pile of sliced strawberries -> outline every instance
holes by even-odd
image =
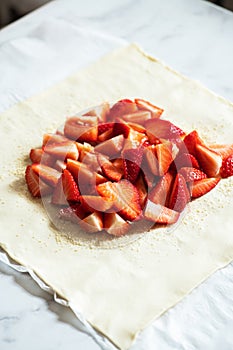
[[[51,195],[51,203],[57,207],[61,218],[78,224],[88,232],[99,232],[104,230],[111,235],[120,236],[126,234],[129,229],[135,221],[144,220],[151,223],[151,227],[155,224],[169,225],[176,222],[189,201],[202,196],[214,188],[220,180],[233,175],[233,145],[206,145],[195,130],[188,134],[168,120],[160,119],[163,110],[142,99],[129,100],[125,99],[119,101],[112,106],[106,103],[83,114],[69,118],[65,122],[64,133],[44,134],[42,148],[32,149],[30,153],[32,164],[27,166],[25,175],[29,190],[34,197]]]

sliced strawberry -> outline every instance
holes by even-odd
[[[144,126],[143,126],[138,123],[132,122],[128,122],[128,124],[130,127],[132,129],[140,133],[143,133],[144,135],[146,134],[146,130]]]
[[[184,141],[183,148],[184,148],[183,151],[185,153],[189,153],[195,157],[196,157],[196,149],[197,145],[204,145],[204,143],[202,139],[200,137],[197,131],[195,130],[193,131],[187,135],[185,137],[183,141]]]
[[[86,155],[86,153],[91,152],[95,151],[94,150],[94,148],[90,143],[86,142],[82,143],[79,142],[75,142],[79,152],[79,160],[82,161],[82,157]]]
[[[116,198],[117,198],[117,194],[115,186],[115,185],[116,184],[109,181],[98,185],[97,185],[96,189],[97,189],[98,194],[104,198],[107,201],[112,202],[110,203],[115,202]]]
[[[222,178],[226,178],[232,176],[233,176],[233,154],[230,155],[225,159],[224,160],[221,167],[220,172],[220,174]]]
[[[160,176],[163,176],[168,170],[173,160],[173,156],[172,151],[173,151],[172,147],[172,143],[168,141],[168,142],[161,143],[155,146],[157,156],[158,164],[158,172]]]
[[[123,217],[126,220],[135,220],[139,218],[141,214],[141,208],[139,200],[139,194],[137,188],[131,184],[128,180],[121,180],[120,182],[116,183],[114,183],[116,188],[117,196],[115,203],[116,208],[119,210],[119,215]]]
[[[131,129],[127,122],[126,122],[122,119],[118,118],[117,117],[113,127],[113,136],[123,135],[126,139],[128,137],[130,130]]]
[[[138,148],[125,149],[122,153],[123,162],[124,168],[124,177],[131,182],[135,182],[137,178],[140,171],[143,153],[143,149],[142,147],[138,147]]]
[[[46,144],[50,144],[64,142],[68,141],[68,140],[64,135],[56,134],[51,134],[47,133],[43,135],[43,142],[42,146],[44,147]]]
[[[82,229],[89,233],[93,233],[102,231],[103,229],[103,217],[102,213],[98,212],[95,212],[87,216],[83,219],[79,221],[79,225],[80,225]]]
[[[118,156],[122,149],[124,144],[124,136],[122,135],[118,135],[120,136],[113,137],[113,138],[99,144],[95,147],[95,151],[109,156],[110,157],[114,157],[114,158]]]
[[[56,144],[48,144],[44,147],[44,151],[49,154],[56,158],[58,158],[64,160],[68,158],[72,159],[77,160],[79,156],[79,152],[75,143],[75,142],[70,141],[67,141]]]
[[[138,191],[139,195],[139,201],[141,208],[144,208],[147,197],[147,190],[145,182],[142,175],[139,175],[139,176],[134,184]]]
[[[105,176],[110,180],[119,182],[123,175],[123,172],[119,170],[115,167],[111,161],[109,161],[107,157],[102,155],[103,154],[98,154],[98,161],[104,175]]]
[[[176,140],[174,141],[180,140],[180,137],[184,135],[184,131],[172,123],[166,120],[158,119],[153,118],[155,119],[150,119],[145,122],[145,126],[147,130],[147,132],[148,138],[152,133],[152,137],[155,137],[161,139]]]
[[[52,193],[53,189],[39,178],[38,174],[34,172],[31,165],[28,165],[26,169],[25,176],[26,182],[29,190],[33,197],[39,197],[48,195]]]
[[[67,205],[67,201],[76,202],[80,199],[79,198],[80,194],[76,183],[75,182],[73,177],[69,171],[65,169],[57,184],[53,193],[52,199],[52,203],[54,204],[63,205]]]
[[[109,114],[110,108],[108,101],[101,104],[101,105],[94,108],[86,112],[83,116],[96,116],[100,122],[106,122],[108,114]]]
[[[80,155],[80,161],[82,158],[82,164],[86,164],[90,170],[92,170],[96,172],[100,171],[101,169],[99,165],[97,154],[98,153],[92,152],[84,152],[82,151]]]
[[[167,206],[169,198],[170,198],[171,186],[173,180],[173,176],[169,172],[162,176],[162,177],[152,190],[149,193],[149,197],[150,201],[155,202],[153,203],[164,205],[162,206]]]
[[[126,234],[130,227],[129,223],[126,222],[119,214],[115,213],[106,213],[104,216],[104,227],[107,232],[111,235],[117,236],[121,236]]]
[[[106,182],[97,186],[97,192],[107,200],[115,203],[115,206],[118,211],[119,215],[123,217],[126,220],[133,220],[138,219],[141,213],[141,209],[139,201],[139,194],[136,187],[131,184],[128,180],[122,180],[117,183]]]
[[[85,211],[83,209],[81,204],[77,204],[64,208],[60,209],[59,214],[60,218],[61,218],[64,220],[72,222],[76,224],[80,223],[80,219],[83,219],[86,215]]]
[[[75,160],[68,159],[67,162],[67,170],[69,170],[74,178],[79,187],[81,194],[83,194],[87,192],[85,191],[90,191],[94,188],[96,184],[99,184],[107,181],[107,179],[100,174],[97,173],[90,170],[87,165],[78,161],[73,161]]]
[[[98,138],[97,142],[103,142],[112,138],[113,136],[113,126],[112,128],[104,132],[98,136]]]
[[[229,156],[233,154],[233,144],[223,144],[225,145],[213,144],[215,145],[210,145],[209,148],[213,151],[214,151],[222,157],[222,159],[226,159]]]
[[[204,195],[210,191],[217,185],[220,180],[220,178],[208,178],[204,179],[196,181],[193,182],[191,188],[191,194],[192,198],[196,198],[200,197]]]
[[[66,169],[67,164],[61,160],[59,159],[57,160],[56,161],[54,165],[54,168],[60,172],[61,174],[63,170]]]
[[[202,169],[207,175],[209,177],[213,177],[217,176],[220,170],[222,164],[222,160],[221,156],[216,153],[217,152],[212,151],[205,146],[203,145],[198,144],[196,147],[196,156],[199,164]]]
[[[181,212],[183,211],[186,205],[190,200],[190,194],[186,184],[186,182],[184,178],[179,172],[176,176],[171,193],[168,207],[176,211]]]
[[[107,131],[113,128],[114,124],[114,122],[110,122],[106,123],[100,123],[98,126],[98,136]]]
[[[133,113],[137,111],[137,108],[136,103],[135,103],[128,99],[123,99],[125,100],[121,100],[114,104],[110,110],[108,117],[108,120],[114,120],[118,117],[122,117],[123,115]]]
[[[47,166],[40,163],[36,163],[32,164],[32,169],[40,178],[41,179],[49,185],[53,187],[55,187],[57,184],[59,177],[60,179],[61,174],[60,172],[52,168]]]
[[[41,163],[45,165],[53,167],[54,163],[55,163],[55,159],[50,155],[45,153],[43,150],[38,148],[39,149],[31,149],[30,154],[30,158],[33,163]]]
[[[143,132],[139,131],[137,131],[132,127],[131,126],[127,137],[127,141],[128,141],[132,144],[133,144],[138,147],[148,140],[148,139],[147,135]]]
[[[152,172],[148,164],[148,163],[143,160],[141,168],[142,168],[142,169],[144,180],[149,190],[150,189],[153,187],[154,183],[155,182],[157,178]]]
[[[98,136],[98,117],[92,116],[79,116],[75,117],[68,118],[65,124],[64,130],[65,136],[73,140],[76,140],[90,142],[96,141]]]
[[[199,169],[191,167],[183,167],[179,170],[179,174],[181,174],[184,178],[186,182],[201,180],[202,179],[207,178],[207,175]]]
[[[152,221],[159,224],[172,224],[176,223],[179,218],[179,213],[162,205],[153,203],[149,199],[148,201],[144,211],[144,217],[148,220]]]
[[[122,116],[122,119],[126,121],[127,122],[132,123],[136,123],[142,125],[144,125],[145,121],[149,119],[151,119],[151,113],[148,111],[138,111],[130,114],[126,114]]]
[[[144,148],[144,156],[143,154],[144,160],[144,164],[143,169],[145,172],[145,168],[148,166],[151,171],[154,175],[159,175],[159,168],[156,151],[155,145],[150,145]],[[146,162],[146,166],[145,164]]]
[[[186,153],[180,153],[175,159],[173,163],[176,170],[178,170],[183,167],[191,167],[199,169],[200,167],[197,160],[192,154]]]
[[[141,99],[135,99],[135,102],[139,110],[143,110],[148,111],[151,113],[152,118],[160,118],[160,117],[164,110],[156,106],[145,100]]]
[[[112,161],[113,165],[118,169],[119,173],[120,171],[123,175],[124,171],[124,163],[122,158],[117,158]]]
[[[87,195],[82,195],[84,196],[80,196],[80,201],[82,205],[84,210],[87,212],[92,212],[96,211],[105,212],[107,211],[113,206],[114,202],[111,202],[106,200],[102,197],[101,196]]]
[[[31,149],[29,156],[30,158],[33,163],[40,163],[41,161],[42,156],[43,154],[43,150],[40,148],[36,149]]]

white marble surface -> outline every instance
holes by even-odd
[[[0,32],[0,74],[3,78],[0,88],[0,111],[21,99],[41,90],[64,77],[75,69],[81,67],[111,48],[111,39],[105,35],[110,35],[139,43],[143,48],[183,73],[202,82],[211,89],[233,101],[233,71],[232,67],[233,57],[233,14],[200,0],[101,0],[97,1],[57,0],[5,29]],[[15,272],[0,262],[0,350],[23,350],[31,348],[35,350],[71,350],[75,349],[96,350],[100,348],[93,339],[82,331],[82,327],[71,311],[55,303],[50,295],[42,291],[28,275]],[[233,348],[233,337],[231,333],[233,326],[233,264],[218,272],[175,307],[167,313],[146,330],[131,350],[175,350],[212,350],[216,349],[229,350]],[[59,66],[64,68],[64,62],[59,62],[59,55],[54,54],[54,45],[68,51],[66,59],[69,60],[75,48],[77,37],[71,29],[79,30],[84,28],[98,32],[102,38],[99,42],[93,35],[96,51],[93,57],[87,56],[91,46],[86,48],[86,53],[77,65],[74,58],[65,69],[53,70],[52,60],[56,59]],[[46,23],[54,23],[53,33],[60,29],[63,33],[63,42],[59,36],[56,43],[47,35],[40,35],[40,40],[31,49],[27,66],[32,74],[28,75],[23,71],[17,71],[12,81],[12,70],[22,65],[25,69],[20,46],[24,44],[25,36],[47,26]],[[205,345],[199,342],[197,330],[199,326],[191,321],[197,312],[191,305],[196,305],[200,317],[206,320],[206,328],[202,331],[206,334]],[[32,84],[43,73],[45,77],[40,85]],[[152,332],[157,338],[157,346],[150,342]],[[174,313],[180,315],[181,323],[175,324]],[[215,322],[207,322],[213,315],[213,309],[216,316]],[[211,298],[213,291],[217,296],[217,302]],[[122,42],[114,40],[113,48]],[[224,283],[224,288],[218,283],[221,279]],[[167,332],[163,331],[164,323],[167,327]],[[64,43],[64,34],[68,40]],[[186,330],[190,330],[188,337]]]

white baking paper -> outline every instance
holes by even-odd
[[[25,37],[17,37],[11,41],[3,43],[0,47],[0,74],[3,78],[0,87],[0,113],[14,104],[44,89],[68,75],[96,60],[101,56],[115,48],[125,44],[123,40],[111,37],[101,33],[94,33],[85,28],[77,27],[62,20],[57,19],[42,23]],[[209,278],[178,304],[168,311],[140,334],[131,350],[203,350],[221,349],[228,350],[233,349],[233,339],[232,335],[233,325],[233,263],[225,268],[216,272],[213,276]],[[72,307],[69,303],[53,293],[52,289],[39,279],[34,272],[11,261],[4,252],[0,250],[0,260],[20,272],[28,272],[41,288],[54,295],[54,299],[60,304]],[[73,310],[84,326],[86,331],[98,342],[102,349],[111,350],[116,349],[108,340],[99,334],[83,319],[78,310]],[[226,339],[223,345],[221,339]]]

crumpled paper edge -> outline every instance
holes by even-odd
[[[93,338],[94,341],[104,350],[117,350],[118,348],[104,336],[99,333],[88,323],[84,317],[76,308],[72,303],[60,297],[53,289],[53,288],[46,284],[42,279],[38,277],[36,273],[31,269],[19,264],[15,261],[0,247],[0,261],[11,268],[21,273],[28,273],[41,289],[47,292],[52,295],[55,302],[63,306],[70,308],[81,323],[85,330],[76,329],[81,332],[84,332]]]

